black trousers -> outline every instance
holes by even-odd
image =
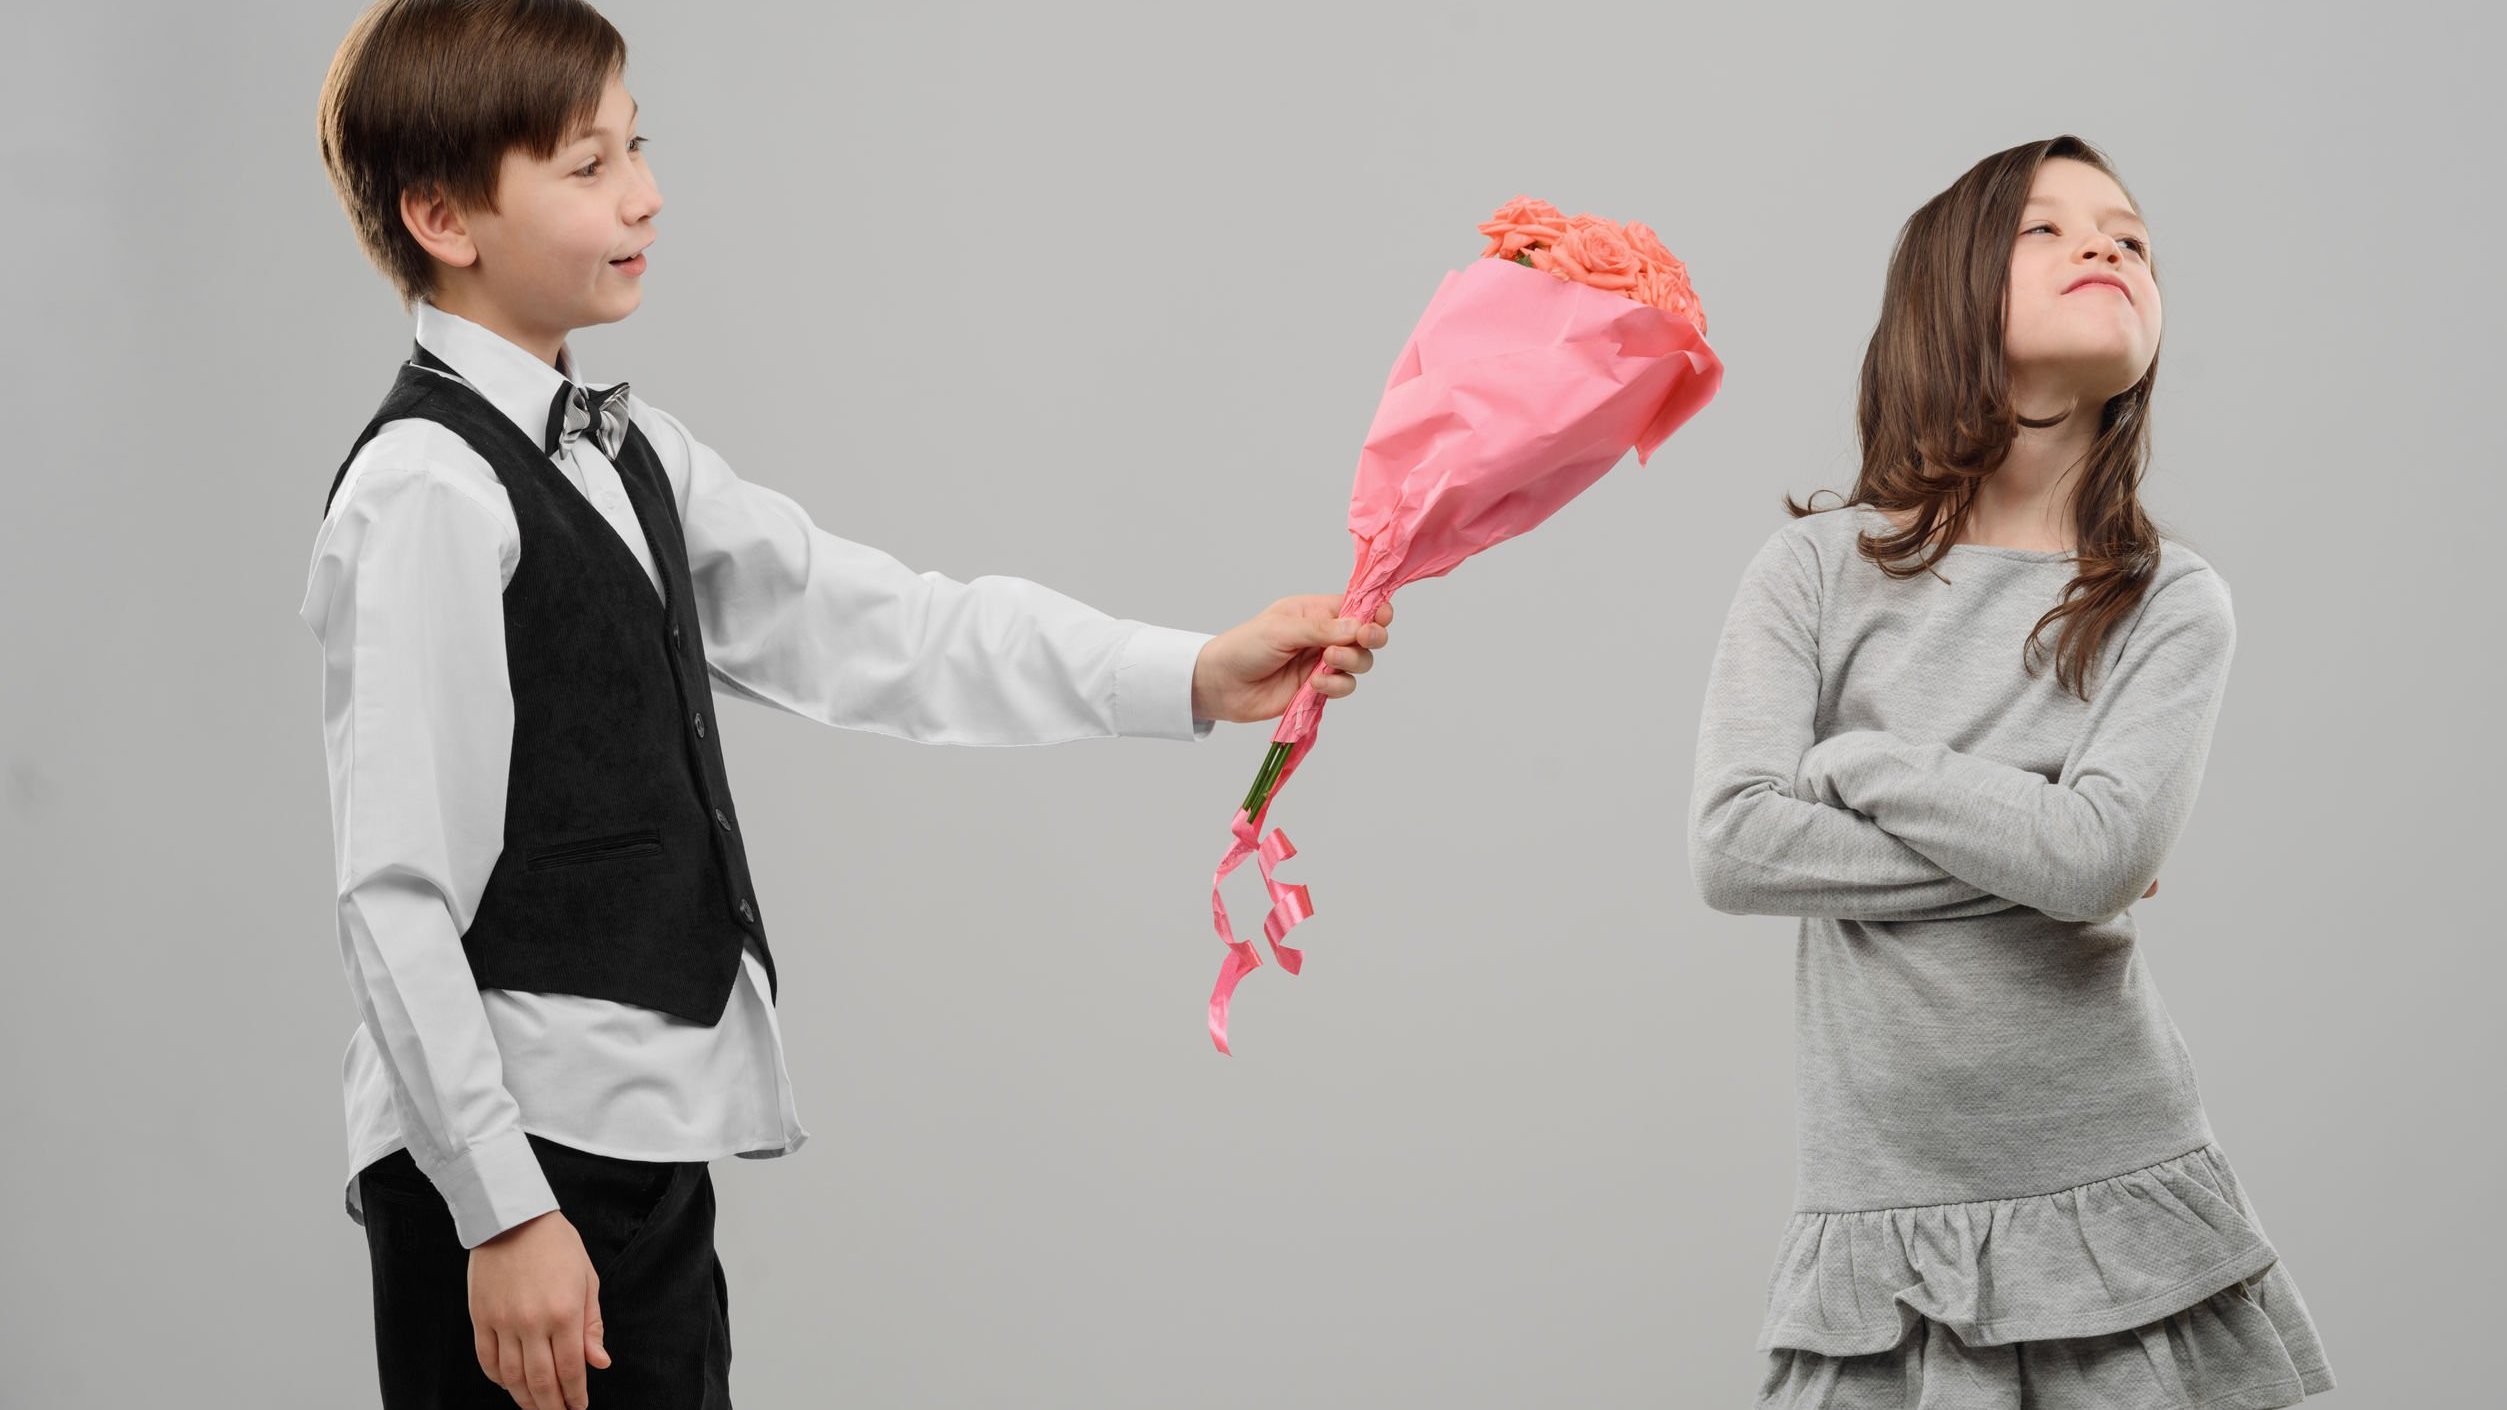
[[[610,1367],[586,1366],[587,1393],[594,1410],[729,1410],[728,1286],[714,1246],[715,1200],[706,1162],[644,1162],[598,1155],[528,1134],[564,1216],[576,1227],[600,1282],[598,1295]],[[383,1410],[513,1410],[516,1401],[479,1365],[468,1303],[468,1260],[444,1200],[404,1148],[368,1166],[358,1177],[373,1278],[377,1354]]]

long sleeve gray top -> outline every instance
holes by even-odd
[[[2200,555],[2169,540],[2142,601],[2104,642],[2085,700],[2058,685],[2049,650],[2024,669],[2022,644],[2073,575],[2068,553],[1955,545],[1933,573],[1893,580],[1856,552],[1857,534],[1892,527],[1875,508],[1852,505],[1790,521],[1770,535],[1743,572],[1708,674],[1689,823],[1692,876],[1707,905],[1723,913],[1799,917],[1796,963],[1797,1187],[1761,1342],[1846,1354],[1889,1346],[1912,1308],[1984,1342],[2111,1331],[2185,1305],[2272,1262],[2216,1149],[2186,1049],[2144,965],[2132,910],[2189,821],[2225,688],[2236,634],[2228,584]]]

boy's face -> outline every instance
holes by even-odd
[[[663,202],[634,135],[636,105],[618,74],[611,75],[591,125],[565,142],[545,161],[518,147],[505,152],[498,176],[496,212],[438,213],[445,225],[432,240],[413,215],[413,233],[449,267],[439,270],[438,306],[481,323],[550,359],[573,329],[623,319],[640,305],[645,248],[655,240],[653,220]]]

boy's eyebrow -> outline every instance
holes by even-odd
[[[2121,217],[2146,226],[2146,222],[2131,210],[2120,207],[2111,207],[2100,213],[2102,218]],[[2023,209],[2030,209],[2058,204],[2051,197],[2031,197]]]
[[[600,135],[608,131],[605,127],[595,125],[579,130],[567,140],[567,146],[587,138]],[[633,126],[640,111],[640,103],[631,97],[631,111],[629,127]]]

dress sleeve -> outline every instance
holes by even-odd
[[[1794,794],[1797,768],[1813,741],[1820,682],[1817,648],[1818,580],[1802,560],[1794,536],[1778,530],[1748,563],[1730,606],[1710,671],[1702,713],[1688,829],[1692,878],[1705,904],[1719,912],[1888,921],[1956,918],[2009,909],[2010,901],[1955,876],[1865,817]]]
[[[935,572],[916,573],[885,552],[828,533],[790,497],[740,477],[675,418],[644,404],[639,416],[684,495],[681,515],[710,674],[728,692],[820,722],[932,743],[1024,746],[1115,735],[1199,740],[1213,725],[1191,715],[1192,669],[1207,634],[1117,618],[1027,579],[989,575],[961,582]]]
[[[2226,580],[2205,564],[2157,589],[2134,625],[2057,780],[1933,743],[1911,743],[1885,731],[1851,731],[1824,740],[1803,762],[1804,789],[1862,815],[1957,876],[2060,920],[2095,922],[2116,916],[2147,890],[2187,822],[2202,778],[2233,655],[2236,625]]]
[[[446,1199],[464,1248],[559,1206],[525,1133],[462,941],[501,849],[513,727],[502,617],[504,543],[490,509],[434,470],[377,465],[363,470],[318,543],[302,615],[323,646],[325,734],[332,788],[338,930],[350,993],[378,1051],[412,1158]]]

